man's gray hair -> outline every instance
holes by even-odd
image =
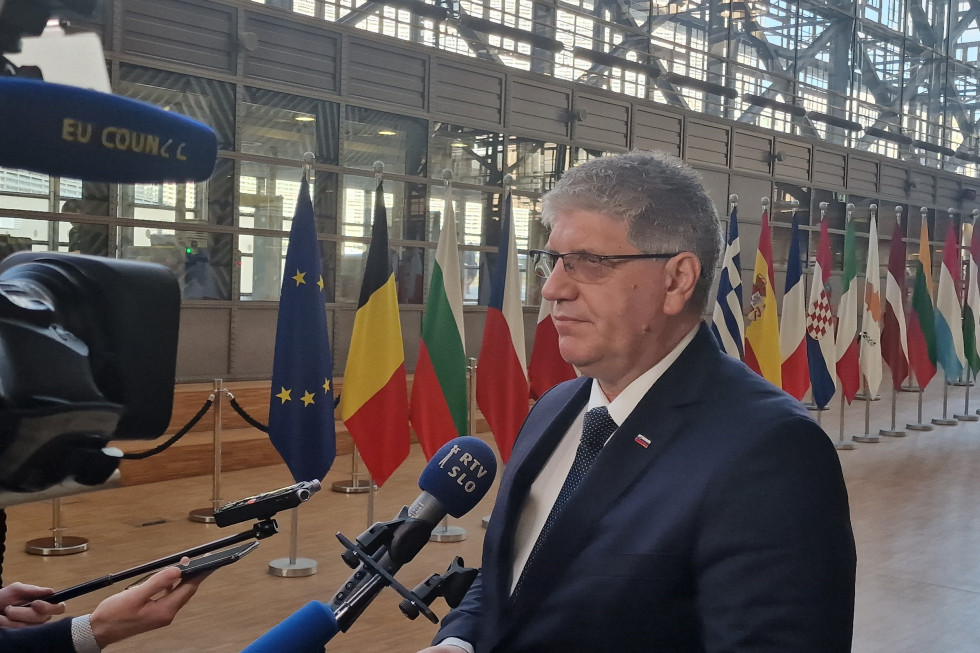
[[[542,223],[550,229],[557,213],[562,210],[573,209],[597,212],[611,219],[628,223],[627,241],[644,253],[691,252],[699,258],[702,270],[689,304],[703,313],[707,306],[710,288],[721,250],[722,238],[720,221],[698,173],[678,158],[661,152],[632,152],[610,156],[594,158],[569,170],[543,198]]]

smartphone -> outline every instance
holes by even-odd
[[[181,572],[181,578],[188,578],[200,573],[233,563],[254,550],[260,544],[256,540],[248,543],[229,548],[193,559],[186,565],[177,565]]]

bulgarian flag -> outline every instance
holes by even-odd
[[[923,218],[920,232],[919,251],[915,265],[916,271],[912,296],[912,304],[908,324],[909,361],[919,388],[925,388],[936,373],[936,351],[935,320],[931,290],[931,261],[927,222]]]
[[[464,338],[462,281],[457,242],[456,226],[451,186],[446,193],[442,224],[421,331],[421,339],[410,405],[411,420],[426,458],[430,459],[441,446],[453,438],[467,434],[467,392]]]
[[[752,293],[748,310],[748,324],[745,330],[745,362],[752,369],[778,387],[781,387],[781,364],[777,308],[774,287],[771,238],[768,210],[763,211],[760,238],[754,266]]]
[[[857,339],[857,326],[858,294],[856,280],[856,225],[854,219],[848,219],[845,235],[842,293],[838,311],[838,323],[836,341],[836,351],[837,357],[836,368],[843,395],[848,404],[852,402],[860,386],[859,350]]]
[[[964,339],[965,352],[970,371],[975,377],[980,370],[980,329],[978,329],[978,319],[980,319],[980,288],[978,284],[980,273],[980,225],[973,223],[972,228],[967,295],[963,313]]]
[[[381,486],[408,455],[410,445],[407,383],[395,280],[390,264],[387,223],[383,186],[379,181],[375,194],[372,237],[368,252],[358,306],[355,316],[340,403],[341,416],[357,446],[366,466],[377,485]]]

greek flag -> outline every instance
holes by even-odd
[[[744,340],[745,330],[743,320],[741,280],[740,253],[737,218],[737,206],[731,210],[728,236],[719,283],[717,299],[714,308],[711,327],[723,350],[730,355],[740,359],[744,358]]]

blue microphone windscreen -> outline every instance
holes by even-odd
[[[167,181],[203,181],[210,177],[216,161],[217,137],[209,126],[141,101],[91,90],[36,80],[7,77],[0,81],[0,165],[60,176],[107,183],[157,183]]]
[[[458,518],[467,513],[483,498],[490,488],[495,477],[497,464],[496,459],[490,447],[480,439],[470,436],[462,436],[454,439],[442,446],[435,454],[423,470],[418,483],[420,488],[435,497],[451,516]]]
[[[318,601],[311,601],[275,626],[244,649],[242,653],[323,653],[324,646],[338,631],[337,623],[333,612],[327,605]]]

